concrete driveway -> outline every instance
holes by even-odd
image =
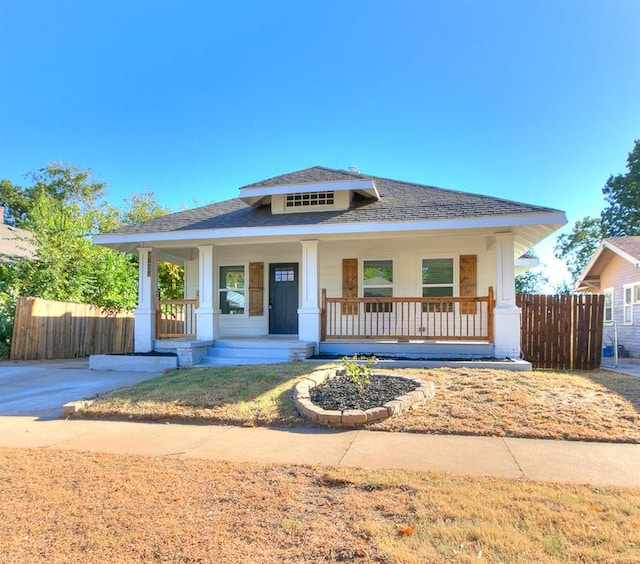
[[[127,387],[141,381],[155,377],[162,373],[101,371],[89,370],[87,358],[57,361],[0,361],[0,416],[7,415],[35,416],[41,419],[52,419],[61,417],[63,404],[72,401],[92,398],[123,387]]]

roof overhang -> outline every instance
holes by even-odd
[[[521,257],[516,259],[514,263],[515,274],[518,275],[522,274],[536,267],[540,266],[540,262],[538,258],[534,257]]]
[[[579,276],[574,286],[575,291],[579,292],[600,291],[600,276],[604,269],[609,263],[613,255],[617,255],[630,263],[636,268],[640,268],[640,261],[635,257],[624,251],[609,241],[603,240],[600,244]]]
[[[36,253],[36,248],[32,240],[32,233],[23,229],[14,227],[0,222],[0,263],[4,263],[11,262],[15,260],[33,258]]]
[[[352,191],[372,199],[379,200],[380,196],[373,180],[371,179],[363,180],[341,181],[332,182],[310,183],[271,186],[240,189],[239,198],[249,205],[254,207],[265,204],[270,200],[271,196],[303,192],[344,191]]]
[[[165,232],[141,233],[107,233],[94,236],[94,243],[127,252],[134,252],[137,247],[154,246],[183,248],[206,244],[223,245],[286,241],[297,241],[305,239],[356,239],[391,236],[408,236],[423,233],[435,234],[442,233],[479,233],[488,234],[500,232],[510,232],[514,234],[514,258],[518,258],[532,247],[566,223],[565,212],[544,212],[522,215],[500,216],[405,222],[378,223],[374,222],[317,224],[226,228],[222,229],[194,230],[180,230]]]

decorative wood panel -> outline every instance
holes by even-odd
[[[357,257],[352,259],[343,259],[342,264],[342,298],[358,298],[358,261]],[[357,304],[344,304],[342,314],[345,315],[353,315],[357,314]]]
[[[477,297],[477,255],[461,255],[459,259],[459,285],[460,283],[459,293],[460,297]],[[475,313],[476,303],[461,304],[461,314],[471,314]]]
[[[249,268],[249,316],[264,316],[264,263],[260,262],[258,263],[250,263]]]

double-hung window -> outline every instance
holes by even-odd
[[[236,265],[234,266],[220,266],[220,280],[219,284],[220,308],[222,314],[233,315],[243,315],[245,312],[245,269],[244,265]]]
[[[423,259],[421,272],[422,294],[423,297],[450,297],[454,296],[454,262],[453,258],[438,258],[436,259]],[[435,303],[431,304],[424,304],[423,311],[450,311],[453,305],[452,302],[442,302],[439,304]]]
[[[604,323],[613,323],[613,288],[608,288],[603,291],[604,297]]]
[[[623,287],[623,323],[627,325],[633,324],[633,285],[629,285]]]
[[[393,296],[393,260],[365,260],[363,263],[363,297],[384,298]],[[368,313],[375,313],[390,312],[392,308],[391,303],[367,303],[365,310]]]

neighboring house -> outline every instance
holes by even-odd
[[[314,167],[264,180],[241,188],[238,198],[166,216],[96,236],[95,243],[139,255],[139,305],[135,315],[135,351],[164,350],[168,344],[155,338],[164,334],[163,319],[156,325],[156,297],[157,260],[168,260],[185,265],[186,297],[183,313],[168,316],[181,321],[184,333],[195,339],[193,346],[216,344],[207,355],[212,356],[234,341],[251,340],[255,343],[281,340],[304,345],[303,357],[313,352],[330,354],[371,353],[420,357],[520,357],[520,311],[515,305],[514,274],[516,258],[567,222],[563,211],[484,196],[366,175],[356,171]],[[175,323],[167,333],[176,336]]]
[[[5,263],[21,259],[33,257],[35,253],[35,248],[31,241],[31,232],[4,223],[4,206],[0,206],[0,263]]]
[[[615,328],[618,333],[618,344],[623,346],[625,351],[633,356],[640,356],[640,236],[604,239],[597,248],[589,262],[578,278],[575,287],[576,291],[597,293],[605,295],[603,338],[603,345],[608,346],[613,345]]]

